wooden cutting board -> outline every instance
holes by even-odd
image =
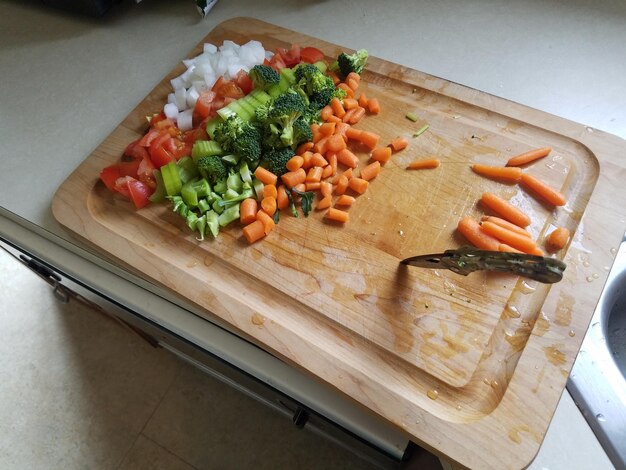
[[[66,180],[53,198],[53,215],[68,230],[94,248],[202,309],[208,319],[226,322],[236,332],[297,367],[307,371],[405,431],[413,441],[465,467],[520,468],[531,462],[548,427],[625,229],[626,143],[614,136],[386,61],[371,57],[360,88],[383,104],[381,115],[367,117],[358,127],[380,133],[384,144],[400,134],[410,137],[410,147],[396,154],[350,210],[350,221],[345,227],[326,223],[319,212],[298,219],[285,215],[267,239],[248,247],[235,223],[214,241],[198,242],[164,203],[135,211],[128,202],[108,192],[98,179],[100,169],[118,160],[127,144],[145,132],[145,116],[160,110],[169,91],[169,80],[184,71],[182,64],[168,75]],[[453,230],[465,214],[478,218],[487,212],[476,202],[483,191],[495,192],[532,215],[531,235],[540,242],[555,226],[567,226],[575,236],[560,256],[568,266],[562,282],[548,286],[506,274],[476,273],[465,278],[450,272],[401,267],[398,260],[417,254],[439,252],[465,243]],[[508,185],[482,178],[468,168],[473,162],[501,165],[511,156],[539,146],[552,146],[551,155],[526,169],[566,194],[567,206],[553,210],[516,185]],[[205,42],[260,40],[268,50],[295,43],[320,47],[331,58],[343,49],[332,44],[250,18],[238,18],[222,23],[206,37]],[[443,161],[437,170],[405,171],[408,161],[435,155]],[[431,127],[417,139],[410,136],[426,122]],[[354,148],[363,163],[369,158],[365,149]],[[404,118],[410,110],[420,118],[416,123]],[[201,43],[188,56],[201,53]]]

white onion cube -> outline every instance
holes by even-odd
[[[179,110],[183,110],[187,108],[186,101],[187,97],[187,93],[185,88],[179,88],[174,93],[176,101],[175,102]]]
[[[193,114],[193,110],[189,109],[178,114],[177,123],[178,128],[183,131],[187,131],[192,129]]]
[[[170,119],[176,120],[179,114],[178,109],[176,105],[172,103],[169,103],[164,106],[164,112],[166,117]]]
[[[217,52],[217,47],[214,45],[210,43],[205,43],[203,46],[203,50],[205,53],[214,54]]]
[[[189,108],[193,108],[195,106],[196,102],[199,97],[199,92],[193,87],[191,87],[187,92],[187,105]]]

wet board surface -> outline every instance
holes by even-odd
[[[626,144],[618,138],[427,74],[372,57],[358,89],[381,101],[381,114],[363,119],[357,127],[380,134],[383,146],[396,136],[408,136],[410,147],[394,155],[350,210],[350,222],[342,227],[323,220],[323,213],[314,211],[308,218],[283,215],[276,229],[265,239],[249,247],[237,223],[223,231],[217,239],[198,242],[166,204],[155,204],[136,212],[129,202],[108,192],[98,178],[101,168],[117,162],[127,144],[146,132],[145,116],[159,111],[168,98],[170,79],[185,71],[182,65],[170,73],[65,181],[54,197],[53,214],[62,225],[94,249],[202,309],[207,319],[216,320],[293,365],[307,371],[405,431],[415,441],[466,467],[522,468],[534,457],[555,409],[626,225],[623,187]],[[460,217],[491,214],[476,201],[489,190],[523,209],[533,219],[529,230],[540,243],[555,226],[565,226],[574,234],[569,245],[557,255],[568,264],[563,282],[550,286],[508,274],[478,273],[465,277],[446,271],[399,267],[399,260],[413,255],[440,252],[466,243],[454,230]],[[470,163],[502,165],[512,156],[543,145],[554,148],[549,156],[525,169],[567,196],[567,205],[557,209],[547,206],[523,188],[479,177],[470,170]],[[256,38],[269,50],[294,43],[319,47],[330,59],[344,48],[247,17],[221,23],[203,41],[220,45],[226,38],[240,44]],[[406,171],[408,161],[433,156],[440,158],[441,166],[435,170]],[[369,158],[366,148],[352,147],[363,165]],[[429,129],[416,139],[411,135],[427,122]],[[404,117],[408,111],[418,115],[417,123]],[[190,58],[202,52],[202,42],[189,54]]]

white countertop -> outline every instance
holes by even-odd
[[[2,157],[0,206],[64,238],[68,238],[52,218],[50,205],[54,192],[67,176],[204,36],[221,21],[236,16],[251,16],[350,48],[367,48],[370,54],[539,109],[626,138],[626,61],[624,56],[626,3],[618,1],[467,1],[365,1],[321,2],[295,0],[262,2],[221,0],[203,21],[197,14],[192,1],[145,0],[139,4],[129,1],[115,6],[103,19],[91,19],[52,10],[35,1],[4,1],[0,18],[0,150]],[[532,468],[586,468],[585,463],[594,462],[594,468],[611,468],[605,456],[567,394],[561,402],[547,439]],[[580,441],[569,441],[575,427],[588,437]],[[571,457],[589,452],[593,460]]]

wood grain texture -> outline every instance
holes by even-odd
[[[182,65],[165,78],[64,182],[53,199],[53,214],[69,231],[94,248],[203,309],[207,318],[227,323],[235,331],[297,367],[302,368],[407,432],[414,441],[465,467],[522,468],[532,460],[542,440],[577,353],[626,225],[623,189],[625,142],[613,136],[380,59],[371,58],[361,86],[368,96],[380,98],[382,114],[365,119],[358,127],[379,133],[384,143],[401,134],[410,137],[410,148],[396,154],[350,210],[350,223],[343,227],[326,223],[319,212],[298,220],[284,215],[275,231],[262,242],[248,247],[238,226],[226,229],[217,240],[199,243],[165,204],[137,211],[98,182],[99,169],[116,161],[127,144],[145,131],[145,115],[161,110],[169,89],[169,79],[185,71]],[[525,210],[533,218],[529,231],[540,241],[555,226],[566,226],[575,236],[561,257],[568,265],[564,280],[550,287],[510,275],[477,273],[464,278],[453,273],[399,267],[398,260],[421,253],[438,252],[464,243],[453,231],[459,218],[467,214],[478,218],[486,211],[476,203],[483,191],[495,192]],[[566,195],[567,206],[553,210],[520,188],[482,178],[469,170],[472,162],[502,165],[512,156],[539,146],[552,146],[552,155],[526,169]],[[295,42],[318,47],[333,58],[341,47],[250,18],[237,18],[221,24],[206,37],[207,42],[260,40],[269,49]],[[431,156],[442,159],[439,169],[416,172],[405,171],[408,161]],[[410,136],[426,122],[431,128],[417,139]],[[415,124],[404,117],[409,110],[421,118]],[[364,149],[354,148],[363,163],[369,156]],[[202,51],[201,43],[189,54],[190,58]]]

